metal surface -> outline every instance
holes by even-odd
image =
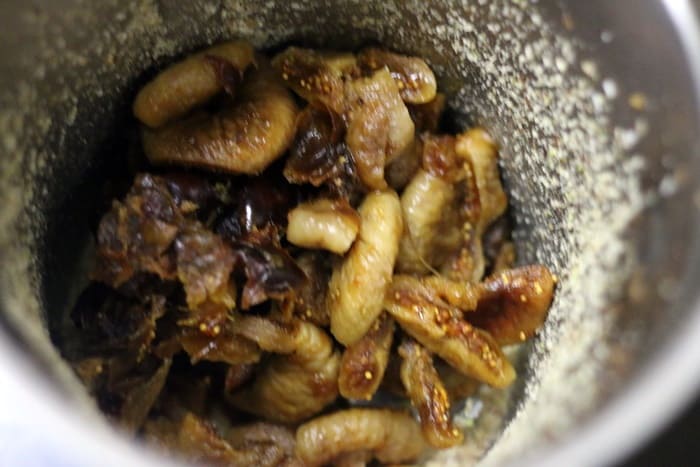
[[[45,414],[52,432],[68,446],[89,446],[74,463],[88,465],[108,449],[113,465],[134,465],[136,453],[101,421],[49,341],[49,330],[57,340],[63,314],[84,277],[82,264],[91,221],[101,209],[100,194],[105,178],[125,173],[130,101],[136,89],[164,62],[225,37],[245,37],[266,48],[294,42],[351,48],[372,41],[426,57],[439,75],[457,122],[474,121],[490,127],[502,144],[502,165],[523,262],[544,261],[561,277],[555,304],[545,329],[533,343],[520,370],[521,382],[511,393],[493,396],[493,411],[483,411],[469,447],[438,454],[433,461],[447,463],[476,459],[495,440],[483,460],[485,464],[526,461],[536,464],[598,465],[616,459],[665,423],[694,393],[700,373],[700,314],[698,310],[698,220],[700,212],[698,141],[698,28],[695,8],[685,1],[500,2],[368,2],[351,1],[239,2],[85,2],[65,0],[32,6],[13,0],[0,4],[0,201],[4,209],[0,213],[0,364]]]

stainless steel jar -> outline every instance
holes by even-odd
[[[435,455],[431,462],[450,464],[481,458],[484,466],[518,461],[542,465],[599,465],[619,458],[660,428],[692,397],[700,377],[700,310],[698,305],[700,189],[699,127],[700,31],[695,5],[687,0],[552,1],[538,0],[389,1],[329,0],[182,2],[147,0],[87,2],[72,0],[34,3],[6,0],[0,6],[0,374],[17,390],[53,458],[75,465],[153,465],[159,461],[106,427],[49,340],[83,281],[89,219],[105,178],[123,167],[128,140],[119,130],[130,117],[130,102],[137,88],[162,64],[207,44],[229,37],[246,37],[257,46],[274,48],[290,43],[350,48],[373,42],[428,58],[449,96],[450,110],[458,124],[475,121],[488,127],[502,144],[502,169],[516,225],[515,236],[523,262],[544,261],[560,276],[556,300],[544,329],[519,360],[520,382],[507,394],[487,392],[464,408],[475,424],[465,446]]]

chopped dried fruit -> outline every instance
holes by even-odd
[[[399,353],[403,359],[401,367],[401,379],[408,395],[419,416],[423,434],[427,442],[432,446],[438,448],[446,448],[461,444],[464,435],[453,425],[450,412],[450,402],[447,391],[433,364],[431,355],[419,344],[407,338],[399,348]]]
[[[401,100],[397,86],[387,70],[381,69],[369,77],[346,82],[345,89],[348,127],[346,137],[346,142],[355,163],[360,179],[370,189],[384,189],[387,185],[384,176],[384,166],[409,148],[414,139],[414,125],[405,105]]]
[[[306,423],[298,428],[296,436],[296,451],[301,460],[312,466],[324,465],[341,454],[363,451],[369,451],[379,462],[392,463],[402,463],[416,460],[426,447],[418,425],[410,415],[403,412],[381,409],[364,409],[354,408],[319,417]]]
[[[144,128],[142,134],[144,152],[153,165],[176,165],[194,167],[236,174],[259,174],[283,154],[294,137],[296,116],[298,112],[295,102],[290,94],[267,64],[259,63],[257,68],[247,75],[242,83],[239,95],[229,106],[216,113],[201,111],[156,129]]]
[[[293,298],[296,290],[303,286],[308,279],[286,250],[280,247],[277,243],[274,234],[261,234],[259,232],[243,241],[234,244],[234,252],[235,264],[241,266],[245,273],[246,281],[243,287],[241,302],[241,308],[245,310],[262,303],[271,298],[279,300]],[[271,232],[267,228],[264,232]]]
[[[188,307],[193,310],[206,301],[210,301],[231,308],[235,307],[235,292],[229,287],[229,277],[233,269],[234,261],[234,252],[220,237],[198,225],[190,225],[178,236],[175,242],[175,247],[178,277],[185,289]]]
[[[435,99],[437,86],[435,76],[427,64],[421,58],[401,55],[377,48],[369,48],[361,51],[358,55],[358,61],[361,66],[374,70],[387,67],[396,81],[402,98],[406,102],[416,104],[422,104],[430,102]]]
[[[330,325],[333,336],[344,345],[350,345],[359,340],[369,329],[381,313],[385,294],[390,286],[401,233],[403,229],[399,201],[395,192],[377,192],[369,193],[358,210],[361,219],[360,232],[357,240],[342,262],[335,268],[330,281],[327,306],[330,314]]]
[[[347,399],[356,400],[370,400],[379,387],[388,364],[394,331],[394,321],[384,313],[360,340],[346,348],[341,360],[340,373],[338,382],[340,394]]]
[[[135,100],[133,107],[134,115],[146,125],[155,128],[184,116],[195,107],[203,104],[229,85],[228,80],[223,80],[219,70],[222,63],[239,73],[243,72],[254,60],[254,51],[250,44],[243,41],[233,41],[217,45],[195,54],[163,71],[140,91]],[[217,66],[212,66],[213,58]]]
[[[273,58],[272,63],[284,81],[298,94],[309,102],[320,102],[337,113],[342,114],[344,110],[344,77],[355,74],[355,58],[350,54],[342,54],[323,52],[295,47],[290,47]]]
[[[299,114],[297,121],[297,133],[290,149],[290,153],[285,166],[284,175],[292,183],[309,183],[315,186],[319,186],[347,173],[345,167],[350,161],[344,141],[345,131],[345,124],[341,116],[329,109],[313,105],[309,106]]]
[[[301,204],[289,212],[288,217],[287,239],[294,245],[311,249],[320,248],[339,254],[344,254],[354,242],[360,228],[360,215],[344,200],[338,200],[318,199],[313,201]]]
[[[330,323],[330,319],[327,304],[327,299],[328,287],[332,272],[332,260],[327,253],[316,250],[302,253],[296,260],[297,264],[304,272],[308,280],[305,284],[298,288],[295,298],[294,305],[295,313],[300,319],[309,321],[319,326],[327,327]]]
[[[555,282],[552,275],[546,267],[539,265],[534,265],[498,272],[486,278],[479,286],[480,290],[478,303],[475,312],[465,314],[465,318],[474,325],[489,332],[501,345],[506,345],[519,343],[530,338],[541,327],[551,303],[553,295]]]
[[[386,308],[404,330],[429,350],[438,355],[460,372],[495,387],[505,387],[515,379],[515,371],[502,352],[496,341],[487,332],[473,326],[463,319],[458,308],[442,300],[431,300],[415,291],[412,280],[396,278],[391,289],[387,294]]]
[[[92,280],[71,312],[71,326],[56,341],[104,413],[131,432],[189,462],[233,466],[290,466],[393,464],[417,461],[428,448],[447,448],[462,443],[464,436],[451,421],[450,404],[474,394],[482,382],[501,389],[512,382],[516,374],[500,348],[529,338],[542,326],[552,299],[555,279],[546,267],[539,265],[511,269],[516,256],[498,164],[498,146],[483,128],[471,128],[458,135],[439,134],[447,97],[437,92],[435,76],[424,60],[371,47],[356,54],[289,47],[269,61],[241,40],[208,48],[165,70],[138,93],[133,112],[141,122],[144,168],[124,197],[113,201],[98,225]],[[380,408],[346,408],[354,404],[407,406],[412,403],[414,414]],[[149,168],[146,161],[169,169]]]
[[[301,422],[316,414],[336,399],[338,394],[337,382],[340,363],[340,354],[334,350],[331,338],[321,329],[309,323],[300,323],[298,332],[294,337],[294,349],[287,355],[274,355],[263,367],[252,384],[231,395],[229,399],[233,405],[241,410],[257,415],[267,420],[289,423]]]

